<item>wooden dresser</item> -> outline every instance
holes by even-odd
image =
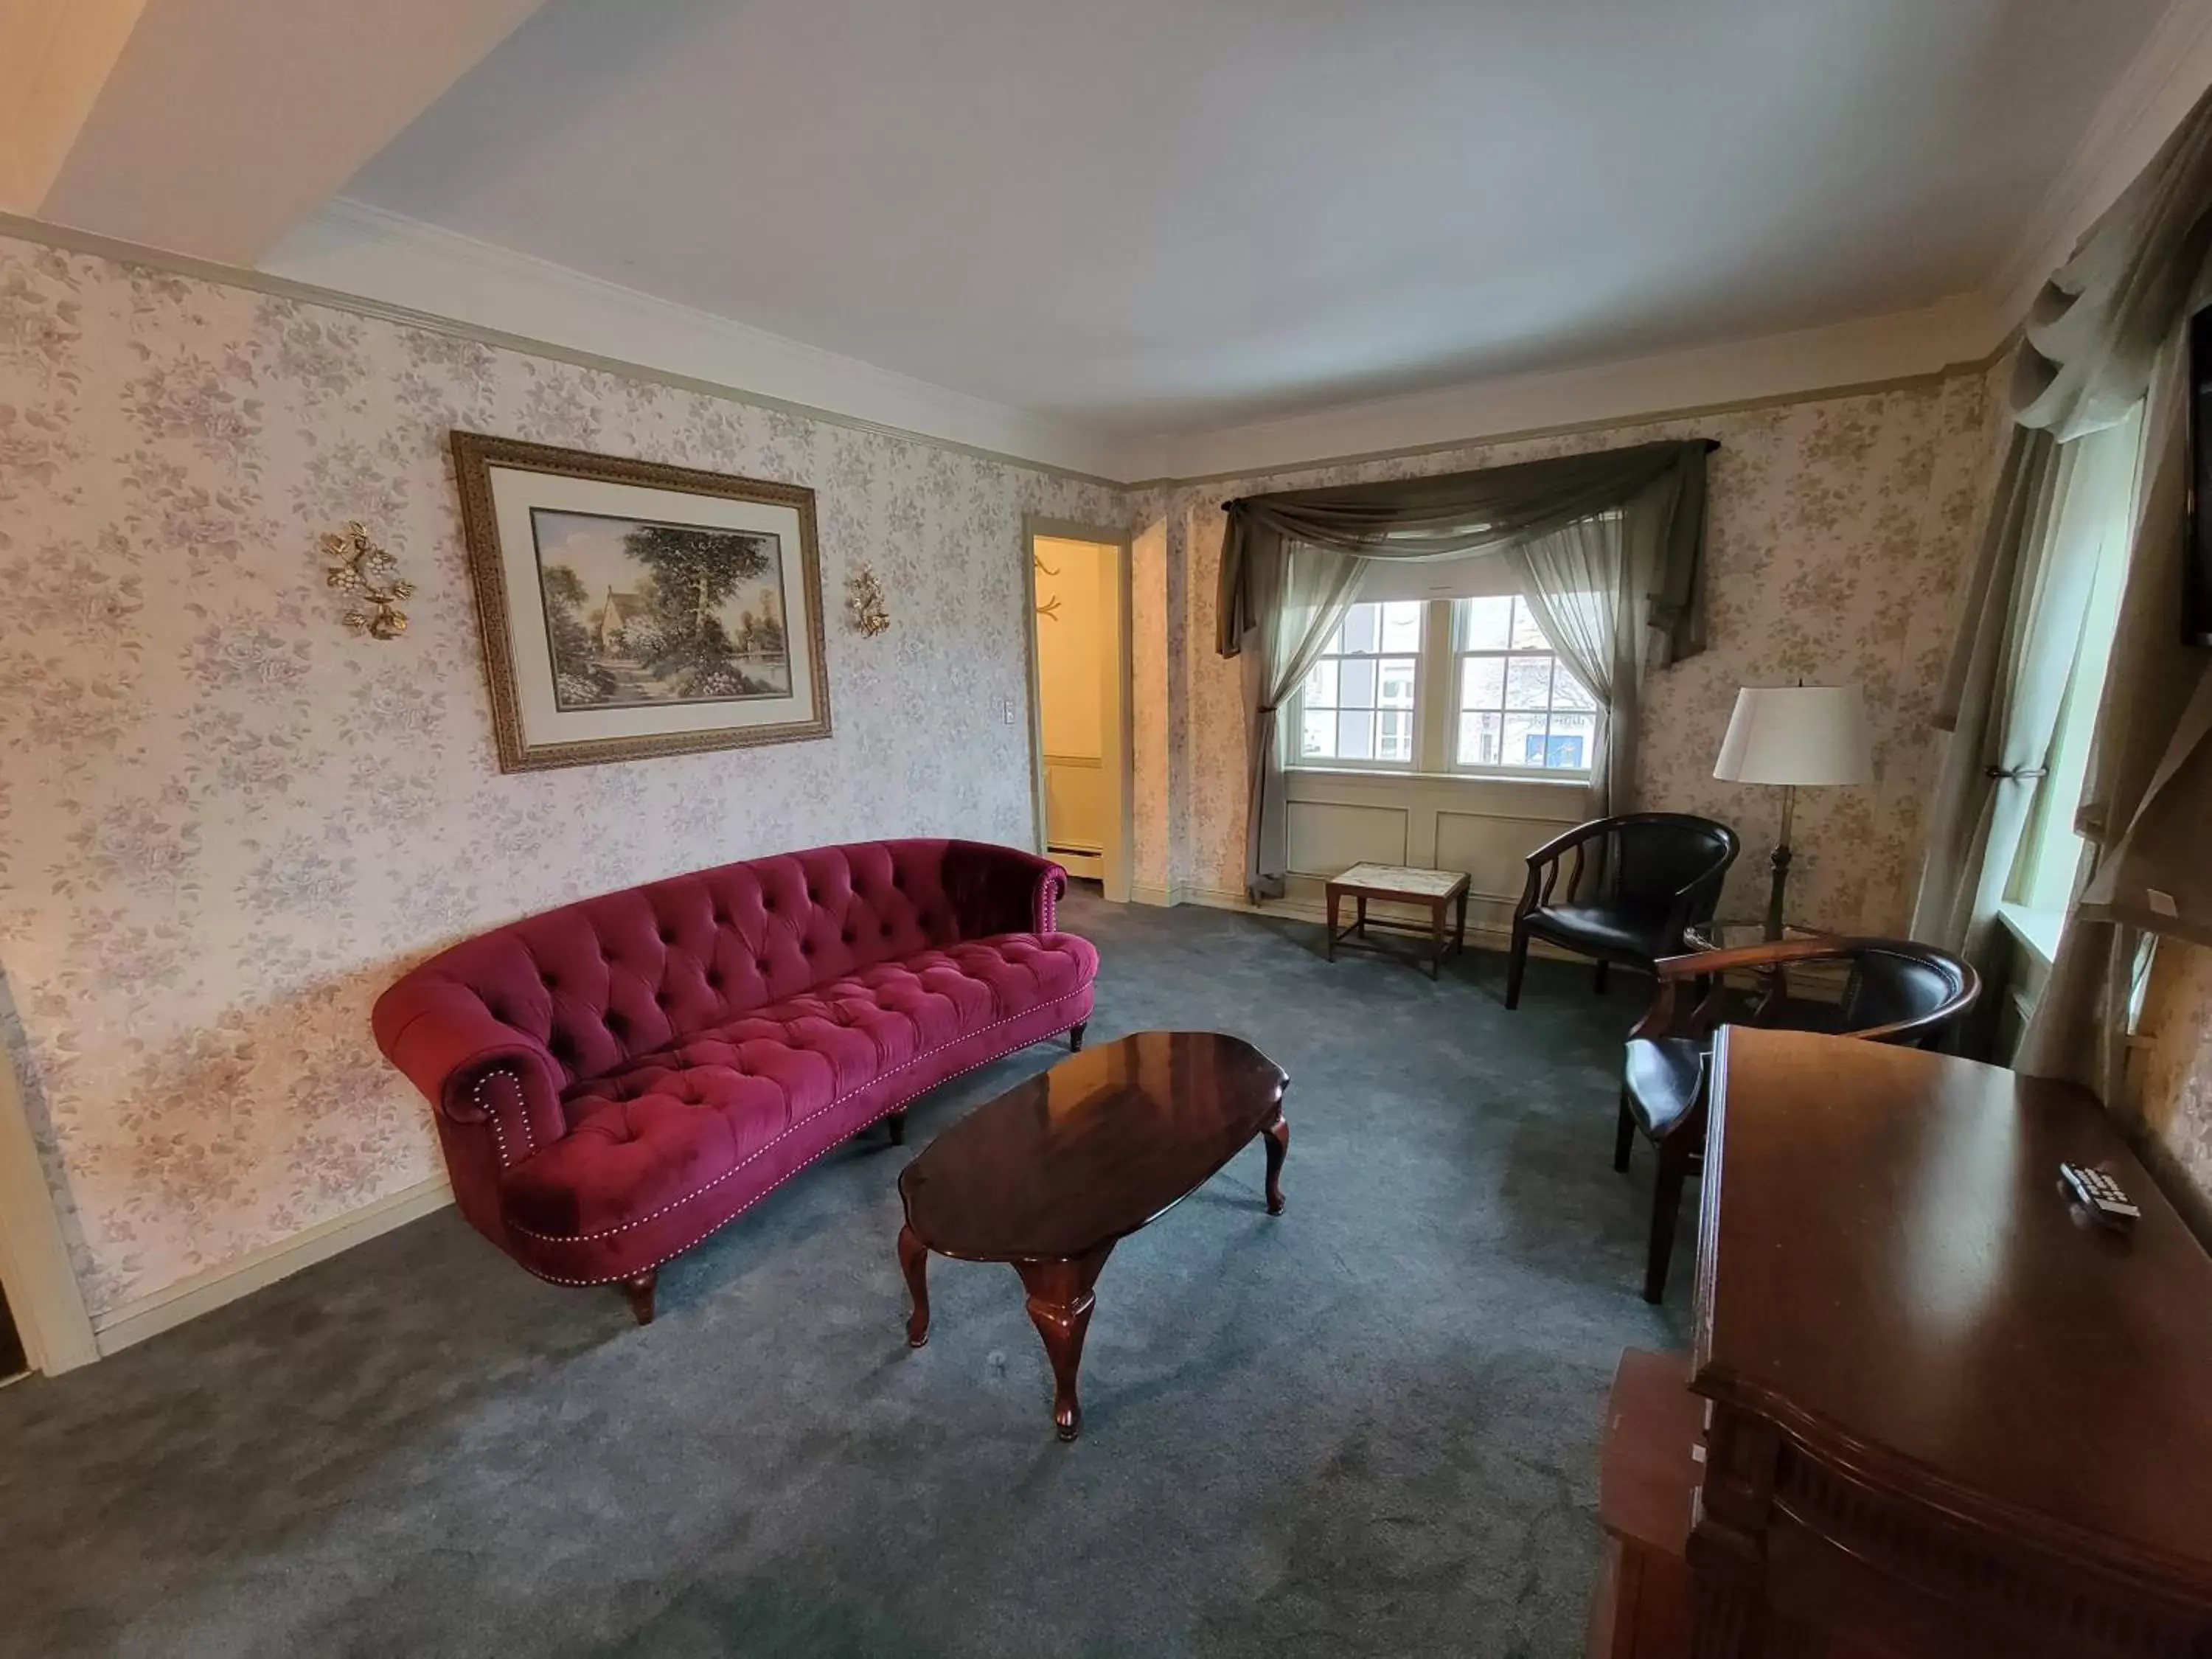
[[[1939,1055],[1808,1034],[1729,1028],[1718,1042],[1701,1216],[1693,1355],[1668,1371],[1633,1356],[1617,1385],[1601,1499],[1613,1546],[1593,1616],[1592,1652],[1637,1656],[1944,1656],[1946,1659],[2199,1659],[2212,1653],[2212,1265],[2092,1097],[2078,1089]],[[2114,1173],[2144,1212],[2131,1237],[2109,1235],[2078,1218],[2057,1182],[2063,1160],[2100,1165]],[[1702,1402],[1703,1449],[1676,1446],[1701,1413],[1676,1392],[1684,1376]],[[1664,1526],[1668,1478],[1689,1524]]]

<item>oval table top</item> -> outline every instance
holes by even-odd
[[[904,1169],[898,1181],[908,1224],[931,1250],[978,1261],[1073,1257],[1137,1231],[1205,1182],[1252,1140],[1280,1109],[1287,1074],[1245,1040],[1220,1033],[1146,1030],[1077,1053],[983,1105],[940,1134]]]

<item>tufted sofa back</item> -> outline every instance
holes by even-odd
[[[960,841],[911,839],[824,848],[729,865],[591,898],[520,921],[454,946],[411,972],[380,1000],[375,1021],[388,1053],[418,1014],[477,1001],[492,1024],[543,1048],[562,1073],[555,1086],[608,1073],[628,1060],[857,970],[973,937],[1049,930],[1062,877],[1056,866],[1011,849]]]

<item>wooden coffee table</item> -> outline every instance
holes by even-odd
[[[1255,1137],[1265,1136],[1267,1211],[1282,1213],[1280,1176],[1289,1135],[1281,1105],[1288,1076],[1248,1042],[1218,1033],[1146,1031],[1078,1053],[978,1109],[939,1136],[902,1173],[898,1184],[905,1214],[897,1250],[914,1304],[907,1329],[910,1346],[924,1346],[928,1335],[927,1254],[1014,1266],[1055,1376],[1054,1419],[1060,1440],[1075,1439],[1082,1421],[1076,1382],[1097,1278],[1116,1243],[1159,1217],[1208,1180]]]

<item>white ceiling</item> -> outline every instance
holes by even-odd
[[[354,177],[344,194],[386,210],[993,402],[1126,435],[1192,432],[1493,376],[1632,357],[1920,307],[1984,283],[2078,147],[2100,103],[2143,45],[2168,0],[551,0]]]

